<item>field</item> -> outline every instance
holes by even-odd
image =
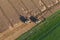
[[[37,17],[39,20],[43,20],[44,18],[47,18],[46,21],[47,21],[48,18],[47,17],[53,14],[55,12],[60,9],[60,1],[59,0],[51,0],[50,2],[49,0],[0,0],[0,40],[15,40],[17,37],[19,40],[35,40],[34,38],[35,38],[36,35],[39,37],[38,35],[40,35],[40,33],[42,33],[43,31],[40,30],[43,30],[44,27],[40,27],[41,26],[44,25],[45,20],[44,22],[37,24],[34,22],[31,21],[30,18],[29,18],[30,16],[34,16]],[[27,24],[21,21],[20,17],[22,17],[20,15],[24,16],[25,18],[27,18],[28,20],[30,20],[30,23],[27,23]],[[36,37],[36,40],[37,40],[37,37]],[[35,35],[33,36],[33,34]],[[20,38],[18,38],[20,36]],[[30,30],[30,29],[32,29]],[[27,32],[27,31],[29,31]],[[31,37],[33,37],[31,38]],[[46,25],[46,24],[45,24]],[[47,24],[48,25],[48,24]],[[44,30],[45,30],[45,29]],[[41,32],[40,31],[41,31]],[[45,32],[45,31],[44,31]],[[26,33],[25,33],[26,32]],[[38,33],[39,33],[39,34]],[[38,34],[38,35],[37,34]],[[30,38],[29,38],[30,37]],[[31,38],[31,39],[30,38]],[[32,39],[33,38],[33,39]]]
[[[54,14],[50,16],[42,23],[37,24],[37,25],[27,32],[22,35],[15,40],[60,40],[60,10],[54,13]]]

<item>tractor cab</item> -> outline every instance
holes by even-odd
[[[25,23],[29,23],[30,21],[25,17],[24,16],[20,16],[20,20]]]
[[[30,20],[35,23],[39,23],[40,21],[40,20],[33,16],[30,16]]]

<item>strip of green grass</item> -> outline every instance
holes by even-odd
[[[58,26],[56,26],[52,31],[47,34],[46,35],[43,39],[42,38],[40,39],[39,37],[39,40],[56,40],[60,40],[60,25]]]
[[[47,35],[48,34],[52,31],[50,30],[52,30],[58,26],[58,24],[60,24],[60,10],[58,11],[54,14],[47,18],[46,21],[36,26],[29,31],[22,35],[18,38],[16,39],[19,40],[43,40],[41,39],[45,40],[42,38],[45,38]],[[56,24],[57,26],[55,26]],[[59,25],[59,26],[60,26],[60,25]]]

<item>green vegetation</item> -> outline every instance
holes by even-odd
[[[44,22],[37,25],[27,32],[22,35],[15,40],[60,40],[60,10],[58,11],[54,14],[47,18],[45,22],[44,20]]]

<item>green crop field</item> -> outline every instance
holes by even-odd
[[[15,40],[60,40],[60,10],[56,12],[45,20],[45,21],[39,24],[38,24],[30,30],[22,35]]]

